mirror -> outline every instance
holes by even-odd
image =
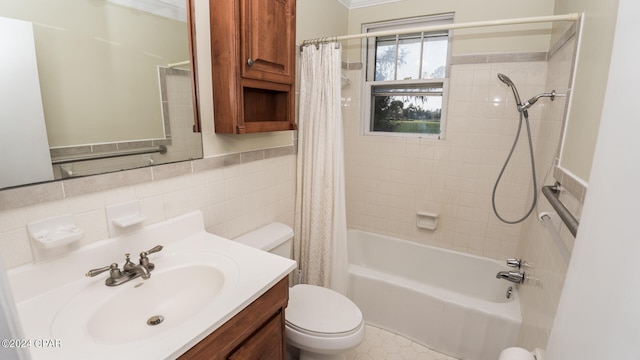
[[[0,4],[0,58],[3,65],[0,73],[0,165],[4,174],[21,174],[31,172],[27,168],[40,160],[44,175],[22,179],[2,176],[0,188],[4,188],[57,179],[96,174],[203,157],[196,103],[192,43],[191,0],[3,0]]]

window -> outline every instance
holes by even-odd
[[[439,139],[443,138],[446,107],[446,94],[448,82],[449,44],[449,30],[435,31],[373,37],[366,40],[364,52],[366,77],[363,96],[364,132],[368,135],[393,135],[427,137]],[[448,24],[453,22],[453,14],[447,14],[369,24],[363,25],[363,32],[398,31],[403,29]]]

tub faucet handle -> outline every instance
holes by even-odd
[[[509,258],[506,262],[508,267],[519,268],[517,269],[521,268],[522,262],[522,260],[521,259]]]

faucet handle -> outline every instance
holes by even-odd
[[[517,268],[521,268],[522,262],[522,260],[520,259],[510,258],[506,260],[507,266]]]
[[[158,252],[162,250],[163,248],[163,246],[162,245],[158,245],[149,250],[143,252],[139,255],[142,257],[144,256],[145,257],[149,255],[150,254]]]
[[[88,277],[93,277],[104,272],[111,270],[118,270],[118,264],[116,263],[112,263],[111,265],[100,268],[90,270],[84,275]]]
[[[149,254],[158,252],[162,250],[164,246],[160,245],[157,245],[151,249],[140,253],[140,261],[139,259],[140,265],[141,265],[145,267],[150,271],[151,271],[155,268],[154,264],[149,262],[148,256]]]

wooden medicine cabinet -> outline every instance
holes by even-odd
[[[288,130],[295,130],[295,18],[296,5],[295,0],[210,0],[211,42],[215,133],[237,134]]]

